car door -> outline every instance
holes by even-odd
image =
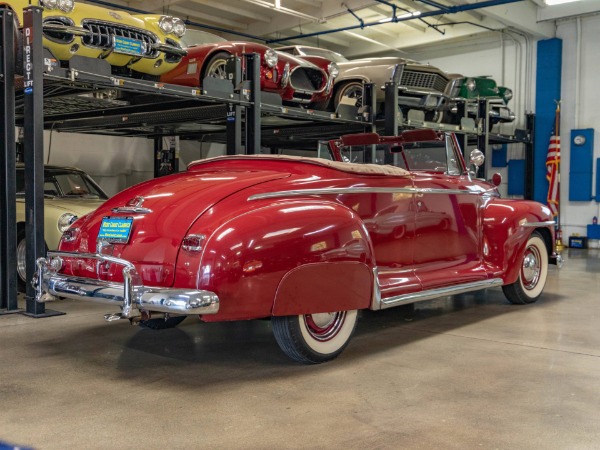
[[[370,236],[374,251],[381,294],[383,299],[418,291],[421,287],[413,268],[415,233],[415,195],[412,177],[408,173],[404,176],[391,176],[369,177],[368,188],[370,192],[345,196],[344,203],[359,214]],[[355,163],[380,163],[384,162],[401,167],[400,158],[390,158],[385,146],[378,147],[373,154],[371,146],[357,147],[345,150],[344,159]]]
[[[447,167],[444,172],[440,172],[440,166],[420,173],[414,177],[415,195],[415,221],[414,264],[415,272],[424,290],[451,285],[479,281],[487,279],[487,273],[482,262],[482,208],[484,200],[483,189],[479,186],[475,185],[458,165],[459,160],[454,140],[449,135],[446,139],[447,160],[442,162]]]

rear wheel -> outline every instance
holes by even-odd
[[[26,233],[24,225],[19,225],[17,231],[17,258],[16,262],[17,278],[17,288],[18,292],[25,293],[26,291]],[[45,250],[47,253],[48,248],[45,243]]]
[[[24,293],[26,289],[26,274],[25,259],[26,261],[25,228],[19,226],[17,234],[17,262],[16,266],[17,268],[17,286],[18,292]]]
[[[299,362],[307,364],[317,364],[331,360],[338,356],[347,345],[354,332],[357,321],[357,310],[312,314],[294,316],[272,317],[272,324],[274,335],[279,345],[286,355]]]
[[[527,242],[521,263],[518,279],[514,283],[503,286],[503,291],[507,299],[514,304],[527,304],[535,302],[540,296],[544,288],[547,276],[548,268],[548,251],[544,240],[538,232],[533,232]]]

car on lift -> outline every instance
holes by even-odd
[[[98,184],[85,172],[75,168],[46,165],[44,169],[44,236],[46,247],[52,250],[57,249],[62,233],[78,218],[94,210],[104,202],[108,197]],[[26,274],[25,260],[26,256],[25,211],[25,169],[23,163],[18,163],[16,174],[17,201],[16,205],[17,227],[17,259],[16,263],[18,286],[19,292],[25,292]]]
[[[519,304],[533,303],[542,295],[550,263],[561,263],[554,251],[554,222],[547,206],[535,202],[501,198],[495,184],[477,179],[465,164],[456,136],[428,130],[413,130],[388,138],[372,133],[348,135],[329,143],[327,158],[263,154],[215,157],[191,163],[185,172],[147,181],[118,193],[92,213],[82,217],[64,232],[58,250],[37,261],[36,300],[43,302],[59,297],[106,304],[116,309],[104,317],[109,321],[124,319],[153,328],[173,327],[191,314],[206,322],[270,318],[276,342],[289,357],[303,363],[320,363],[337,357],[347,345],[354,331],[360,309],[380,310],[422,300],[501,286],[509,302]],[[470,155],[473,164],[483,164],[483,154],[477,150]]]
[[[131,14],[125,11],[107,8],[72,0],[5,0],[1,1],[15,12],[18,29],[23,29],[23,8],[34,4],[43,8],[42,18],[43,44],[61,64],[66,65],[75,56],[106,60],[111,66],[113,74],[145,78],[154,78],[175,68],[186,53],[181,47],[180,40],[186,31],[186,25],[181,19],[165,15],[143,14]],[[16,72],[21,73],[19,53]]]
[[[425,116],[425,120],[438,121],[443,117],[441,112],[448,104],[448,99],[445,93],[449,78],[445,72],[434,66],[403,58],[391,57],[381,57],[350,60],[340,54],[333,51],[321,48],[301,45],[278,47],[278,51],[285,52],[315,62],[323,58],[337,63],[339,74],[335,81],[334,90],[331,101],[323,103],[318,108],[335,111],[344,98],[348,98],[350,103],[358,107],[362,107],[363,83],[373,83],[375,87],[377,102],[381,107],[385,99],[384,85],[395,77],[398,83],[400,109],[406,115],[410,109],[423,110]]]
[[[451,74],[447,90],[448,95],[451,99],[452,106],[445,112],[444,121],[449,123],[460,124],[462,117],[459,113],[458,102],[464,102],[467,117],[476,118],[480,115],[478,111],[478,104],[477,100],[486,100],[489,105],[489,110],[488,114],[489,120],[488,127],[490,128],[499,123],[509,123],[514,121],[515,115],[508,106],[509,101],[513,98],[513,90],[504,86],[498,86],[497,82],[490,76],[483,76],[469,77],[458,74]]]
[[[226,66],[228,58],[239,57],[246,53],[257,53],[260,57],[260,74],[261,90],[278,94],[284,102],[296,105],[311,105],[326,102],[331,97],[334,80],[338,73],[337,64],[323,59],[314,64],[303,59],[279,52],[263,44],[239,41],[230,41],[214,34],[198,30],[189,30],[185,43],[188,54],[174,70],[162,76],[160,81],[193,87],[202,86],[203,80],[207,77],[227,79]]]

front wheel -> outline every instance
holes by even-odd
[[[514,283],[503,286],[503,291],[507,299],[514,304],[527,304],[535,302],[540,296],[544,288],[548,271],[548,251],[544,240],[538,232],[534,232],[528,239],[522,259],[518,278]]]
[[[222,79],[227,79],[226,64],[228,59],[231,55],[226,52],[218,52],[213,55],[205,66],[204,77],[210,77]]]
[[[306,364],[316,364],[328,361],[337,357],[347,345],[354,332],[357,321],[357,310],[312,314],[294,316],[272,317],[273,332],[277,342],[286,355],[298,362]]]
[[[337,108],[342,101],[343,97],[347,97],[354,101],[356,107],[359,108],[363,106],[363,83],[354,81],[350,81],[342,84],[337,90],[335,94],[334,101],[334,110],[337,110]]]

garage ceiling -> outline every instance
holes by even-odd
[[[384,0],[324,0],[131,0],[120,4],[138,9],[174,15],[192,22],[218,28],[216,33],[231,39],[250,40],[254,37],[267,42],[272,46],[296,44],[312,45],[329,48],[350,57],[385,54],[390,55],[408,54],[422,46],[468,37],[493,30],[516,30],[540,38],[552,37],[554,33],[552,10],[559,11],[559,18],[580,13],[582,9],[595,11],[600,9],[598,0],[583,0],[565,5],[547,6],[543,0]],[[465,12],[453,12],[468,5],[475,8]],[[316,33],[323,33],[307,37],[297,37]],[[394,8],[398,22],[393,21]],[[240,35],[226,34],[227,30]]]

